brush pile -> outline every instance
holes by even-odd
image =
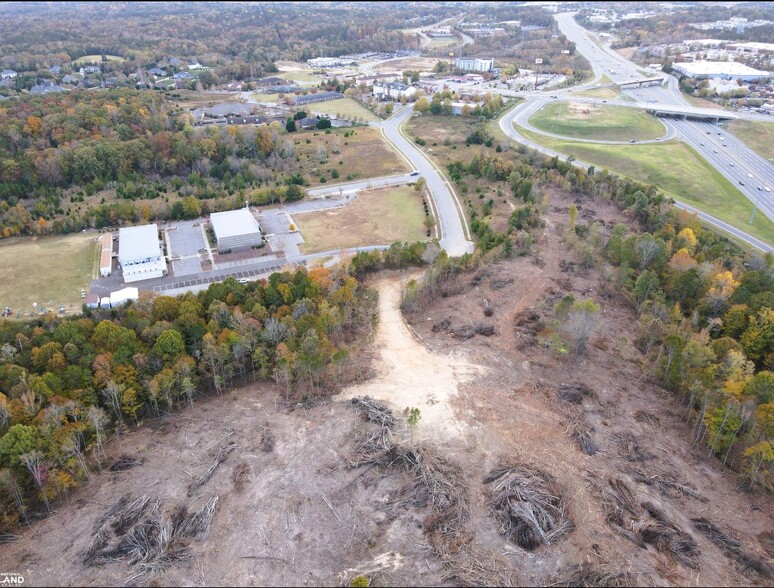
[[[685,532],[660,509],[651,502],[643,502],[642,506],[656,522],[643,525],[638,531],[640,538],[646,543],[652,545],[660,552],[670,554],[676,560],[691,569],[698,569],[698,557],[701,553],[695,539],[689,534]]]
[[[160,571],[176,563],[193,557],[193,553],[189,548],[190,540],[207,534],[219,502],[219,496],[212,497],[201,510],[190,513],[184,504],[175,508],[171,517],[165,517],[160,499],[145,495],[134,499],[125,494],[96,521],[90,542],[79,554],[83,563],[88,566],[96,566],[114,562],[123,562],[132,567],[132,573],[125,583],[130,583],[142,576]]]
[[[548,545],[565,536],[574,529],[574,523],[566,514],[566,504],[552,476],[540,470],[521,465],[498,468],[490,472],[484,480],[485,484],[491,485],[491,498],[489,506],[500,525],[501,533],[514,543],[525,549],[532,551],[541,545]]]
[[[634,575],[620,571],[620,566],[583,563],[584,564],[572,566],[565,571],[565,576],[557,579],[547,586],[580,588],[591,587],[625,587],[642,585]]]
[[[770,579],[774,576],[774,570],[758,556],[745,550],[740,542],[727,534],[706,518],[692,518],[693,527],[715,545],[728,557],[739,563],[743,573],[751,570],[755,572],[763,578]]]
[[[201,478],[191,484],[188,489],[188,496],[191,496],[209,481],[218,467],[226,460],[229,455],[238,446],[233,442],[223,446],[218,450],[213,463]]]
[[[114,461],[109,467],[110,472],[115,472],[124,471],[142,465],[143,460],[138,458],[127,455],[122,455]]]

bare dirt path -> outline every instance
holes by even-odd
[[[393,404],[397,413],[415,407],[421,410],[421,420],[416,433],[418,439],[434,439],[466,436],[466,425],[454,415],[451,402],[458,393],[459,385],[471,380],[485,372],[486,368],[469,362],[453,351],[447,356],[437,354],[430,351],[417,339],[406,324],[400,310],[402,285],[410,278],[385,278],[374,285],[379,292],[379,324],[374,347],[380,351],[376,364],[377,377],[367,382],[344,390],[339,397],[344,400],[365,395]]]

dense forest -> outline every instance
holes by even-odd
[[[0,10],[0,67],[32,72],[56,65],[64,65],[86,55],[116,55],[126,60],[119,63],[105,64],[109,71],[134,72],[140,67],[170,59],[195,60],[214,68],[221,78],[245,79],[252,70],[256,76],[273,70],[276,59],[297,60],[362,52],[418,48],[418,36],[401,32],[403,28],[432,23],[455,14],[454,7],[429,3],[352,3],[316,4],[312,9],[305,3],[143,3],[68,3],[5,3]]]
[[[161,93],[148,91],[113,90],[104,92],[72,92],[11,101],[0,107],[0,237],[47,232],[68,232],[88,227],[102,227],[120,221],[150,220],[153,211],[133,202],[156,197],[170,190],[178,192],[184,199],[173,206],[172,218],[195,218],[205,212],[200,200],[223,197],[222,208],[230,208],[229,198],[248,187],[265,189],[257,193],[255,202],[266,203],[282,199],[293,200],[303,197],[301,177],[281,173],[282,161],[294,156],[294,147],[282,124],[253,126],[193,128],[190,115],[177,113]],[[116,188],[117,202],[107,202],[79,211],[78,202],[108,187]],[[67,206],[67,196],[75,206]]]
[[[615,31],[620,40],[614,47],[644,46],[661,43],[678,43],[688,39],[701,39],[706,38],[723,39],[731,41],[770,42],[774,34],[774,25],[769,25],[747,28],[743,31],[728,29],[700,30],[689,25],[693,23],[705,23],[728,20],[733,17],[742,17],[749,21],[760,20],[772,20],[772,10],[763,3],[741,3],[734,5],[710,3],[702,4],[692,4],[689,9],[676,10],[674,14],[655,17],[627,19],[616,24]],[[581,26],[595,30],[607,30],[611,28],[611,23],[599,23],[589,20],[588,14],[582,13],[575,18]],[[626,12],[637,8],[606,5],[604,8],[612,8]],[[643,4],[640,9],[645,11],[651,8]]]
[[[353,355],[360,337],[371,332],[374,296],[344,271],[315,270],[273,274],[267,282],[242,285],[231,278],[200,293],[176,297],[160,296],[140,301],[118,310],[98,311],[70,319],[48,319],[26,323],[1,321],[0,335],[0,530],[50,510],[50,505],[90,475],[91,468],[100,466],[104,458],[103,445],[110,431],[194,401],[205,392],[221,394],[240,382],[275,379],[287,401],[312,400],[333,390],[357,375]],[[396,264],[405,263],[413,252],[396,245],[392,252]]]

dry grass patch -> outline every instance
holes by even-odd
[[[79,233],[74,235],[11,239],[0,242],[0,307],[11,306],[14,312],[21,311],[26,316],[31,312],[33,302],[38,303],[38,308],[58,310],[59,305],[64,305],[68,312],[79,312],[82,301],[80,295],[81,288],[88,289],[93,275],[93,265],[97,254],[95,233]]]
[[[410,187],[379,189],[361,192],[353,203],[345,207],[332,210],[303,214],[295,216],[305,242],[300,248],[303,253],[308,253],[370,245],[387,244],[397,241],[410,242],[425,240],[424,213],[420,195]]]
[[[320,177],[325,177],[327,182],[341,182],[349,180],[386,176],[391,174],[411,171],[404,159],[395,153],[382,136],[378,129],[367,127],[359,127],[350,129],[332,129],[329,135],[323,131],[295,133],[296,148],[298,171],[308,178],[312,186],[321,184]],[[326,157],[321,158],[320,147],[325,149]],[[339,178],[333,178],[332,170],[338,171]]]

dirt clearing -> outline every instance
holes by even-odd
[[[375,368],[378,374],[373,380],[347,389],[340,396],[344,399],[360,396],[369,396],[390,403],[399,412],[415,407],[421,410],[421,423],[417,428],[417,439],[446,438],[465,435],[465,426],[454,416],[451,401],[457,394],[459,384],[485,372],[483,367],[467,362],[459,352],[451,352],[445,356],[428,351],[413,335],[407,326],[400,310],[402,283],[406,281],[392,278],[378,282],[380,320],[375,342],[379,355]]]

